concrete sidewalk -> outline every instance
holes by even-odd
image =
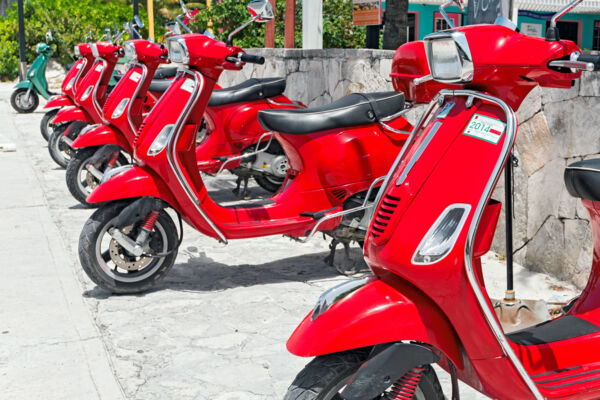
[[[0,391],[2,399],[124,399],[121,388],[116,379],[105,347],[91,313],[82,296],[82,289],[73,271],[74,258],[68,254],[57,228],[52,220],[39,179],[30,162],[17,128],[9,118],[3,118],[2,140],[18,144],[16,152],[0,152],[0,310]],[[13,112],[6,100],[0,102],[0,115],[6,116]]]

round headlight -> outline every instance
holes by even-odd
[[[74,53],[76,57],[80,57],[81,55],[80,50],[78,45],[75,45],[74,48]]]
[[[186,44],[184,39],[180,37],[173,37],[168,39],[168,51],[170,60],[174,63],[187,64],[189,63],[189,56]]]
[[[136,51],[135,46],[132,42],[128,41],[123,44],[124,52],[125,57],[130,60],[134,60],[137,59],[137,55]]]
[[[41,52],[43,45],[44,44],[41,43],[37,44],[36,48],[36,52],[39,53]]]

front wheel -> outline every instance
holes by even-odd
[[[369,356],[369,349],[360,349],[319,356],[314,359],[298,374],[286,393],[284,400],[342,400],[340,393],[354,374]],[[419,383],[412,398],[416,400],[443,400],[444,396],[435,372],[430,366],[425,365]],[[395,399],[391,387],[374,399]]]
[[[43,137],[47,142],[54,130],[53,126],[50,125],[51,121],[55,118],[59,111],[59,109],[54,109],[45,113],[40,123],[40,130]]]
[[[73,154],[73,149],[66,143],[62,139],[67,128],[70,124],[64,124],[55,128],[50,137],[48,143],[48,147],[49,153],[51,157],[57,164],[63,168],[67,168],[69,162]]]
[[[87,167],[91,160],[99,149],[98,147],[88,147],[77,151],[68,163],[65,176],[67,186],[73,197],[83,205],[87,207],[97,207],[101,204],[95,203],[88,203],[86,200],[88,196],[101,182],[101,177],[106,171],[108,167],[108,159]],[[120,153],[114,167],[122,166],[128,163],[127,159]]]
[[[38,107],[39,103],[39,98],[36,92],[32,89],[22,88],[17,88],[12,94],[10,100],[12,107],[19,113],[31,113]]]
[[[143,292],[149,289],[163,279],[174,264],[177,254],[178,236],[177,229],[171,218],[165,211],[161,210],[159,215],[150,234],[148,246],[146,254],[136,257],[130,254],[113,239],[109,233],[109,229],[113,227],[121,211],[130,203],[126,202],[113,202],[104,205],[95,211],[85,224],[80,235],[79,244],[79,256],[82,267],[89,278],[100,287],[113,293],[128,294]],[[142,228],[142,220],[120,229],[122,233],[135,240]]]

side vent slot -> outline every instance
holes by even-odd
[[[374,238],[377,238],[384,234],[387,227],[391,218],[397,207],[401,199],[390,195],[386,194],[383,199],[380,205],[375,214],[373,223],[371,229],[371,233]]]
[[[334,189],[335,190],[332,190],[333,197],[334,195],[337,199],[342,200],[347,196],[347,194],[346,190],[342,189]]]

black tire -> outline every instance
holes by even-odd
[[[48,143],[48,149],[51,157],[57,164],[63,168],[67,168],[69,161],[71,157],[70,155],[73,151],[67,144],[60,140],[62,137],[69,124],[62,124],[54,129],[53,133],[50,136]]]
[[[163,252],[170,252],[165,256],[144,259],[149,262],[145,267],[132,273],[124,273],[111,268],[108,264],[107,259],[113,260],[110,250],[102,251],[101,242],[104,237],[110,238],[107,230],[123,209],[130,203],[126,202],[112,202],[104,205],[95,211],[85,224],[79,237],[79,257],[82,267],[89,278],[100,287],[113,293],[124,294],[140,293],[149,289],[163,279],[174,264],[177,254],[178,234],[177,229],[170,216],[163,209],[156,222],[151,238],[150,246],[154,251]],[[111,239],[107,241],[116,248],[120,256],[125,255],[123,250]],[[131,228],[134,236],[142,222],[138,222]]]
[[[341,400],[342,398],[338,393],[367,358],[371,349],[359,349],[316,357],[298,374],[286,393],[284,400]],[[425,366],[414,400],[443,400],[444,396],[435,372],[430,366]]]
[[[67,186],[73,197],[83,205],[89,208],[98,208],[102,203],[88,203],[86,200],[91,191],[100,183],[91,173],[87,172],[85,177],[85,181],[82,181],[82,176],[83,170],[88,163],[89,159],[98,151],[99,147],[88,147],[76,151],[74,155],[70,160],[67,166],[65,177]],[[116,166],[121,166],[129,163],[127,159],[123,154],[120,154]],[[103,173],[107,166],[105,162],[97,168]]]
[[[39,103],[39,99],[38,95],[35,91],[24,88],[17,88],[11,95],[10,102],[12,107],[19,113],[30,113],[34,111],[38,107]],[[25,96],[29,90],[29,101],[25,103],[23,103]]]
[[[50,126],[50,123],[58,113],[60,109],[54,109],[45,113],[40,123],[40,130],[43,138],[48,142],[51,135],[54,130],[54,128]]]

